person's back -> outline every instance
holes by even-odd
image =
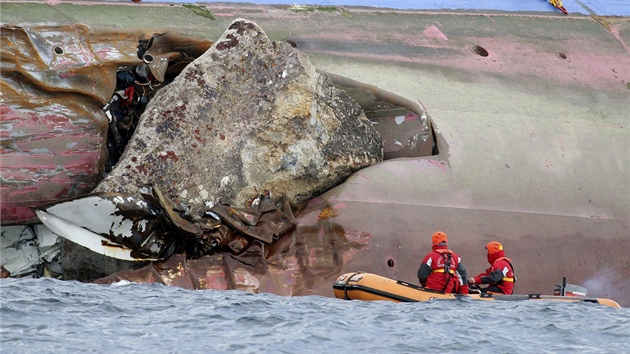
[[[447,293],[457,293],[468,294],[467,277],[466,269],[461,261],[461,257],[448,248],[448,240],[447,235],[440,231],[432,234],[432,251],[424,257],[417,273],[420,284],[425,288]]]

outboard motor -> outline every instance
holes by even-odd
[[[554,295],[559,296],[586,297],[587,293],[587,289],[583,287],[572,284],[566,284],[566,277],[563,277],[562,284],[556,284],[556,287],[554,291]]]

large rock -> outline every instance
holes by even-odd
[[[117,166],[97,187],[95,191],[136,193],[138,186],[150,182],[155,183],[171,198],[188,204],[194,216],[216,203],[243,206],[251,196],[268,189],[275,195],[285,194],[294,202],[303,202],[343,181],[352,172],[382,160],[382,140],[360,107],[345,91],[335,88],[327,76],[316,72],[307,56],[287,43],[271,41],[256,23],[237,18],[208,51],[186,67],[170,85],[157,93],[148,106],[134,135]]]

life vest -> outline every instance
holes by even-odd
[[[444,273],[444,277],[449,279],[446,279],[444,289],[441,291],[445,292],[452,280],[452,276],[455,275],[455,270],[457,267],[457,261],[453,262],[453,258],[452,256],[453,252],[449,249],[435,249],[434,251],[440,254],[444,262],[444,266],[439,268],[432,269],[432,273]],[[456,281],[456,287],[455,291],[459,293],[459,281]]]
[[[510,269],[502,278],[496,285],[501,289],[503,293],[508,294],[513,294],[514,290],[514,286],[516,279],[514,275],[514,269],[509,258],[505,257],[500,257],[495,260],[492,265],[491,269],[498,269],[500,268],[495,266],[496,262],[501,260],[505,260],[508,264]]]
[[[512,274],[514,274],[514,269],[509,258],[505,257],[502,257],[497,259],[493,262],[493,266],[494,268],[494,264],[500,260],[506,260],[508,263],[511,269]],[[516,278],[517,277],[508,277],[504,276],[501,280],[502,281],[511,282],[515,282]]]

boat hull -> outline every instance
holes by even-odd
[[[358,272],[342,274],[334,283],[333,290],[336,298],[350,300],[408,302],[422,302],[437,299],[450,299],[467,298],[475,300],[492,301],[512,301],[541,300],[565,302],[580,302],[601,304],[616,308],[620,308],[619,304],[613,300],[609,299],[586,297],[562,296],[536,294],[514,295],[486,294],[475,294],[465,295],[439,292],[427,289],[402,281],[398,281],[370,273]]]

